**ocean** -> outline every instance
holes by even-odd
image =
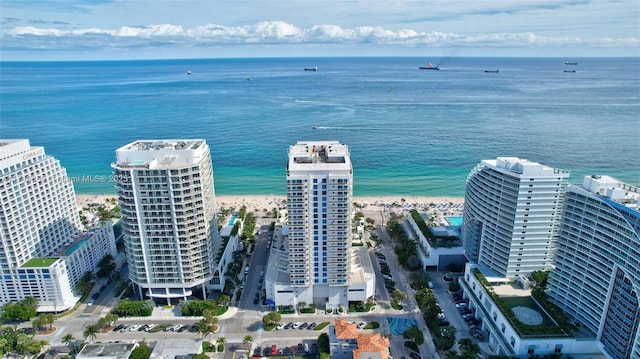
[[[109,176],[117,148],[137,139],[204,138],[212,149],[216,194],[284,194],[288,147],[300,140],[337,140],[349,146],[354,170],[354,194],[358,196],[385,195],[446,196],[463,197],[467,175],[480,160],[506,156],[516,156],[571,171],[570,183],[581,183],[585,174],[606,174],[640,186],[640,58],[369,58],[279,58],[55,62],[0,62],[0,138],[26,138],[60,160],[74,181],[77,194],[116,193],[112,182],[88,180],[97,176]],[[440,71],[417,69],[430,61],[440,65]],[[316,67],[319,71],[304,71],[304,67]],[[579,64],[566,66],[568,59]]]

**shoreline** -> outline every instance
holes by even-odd
[[[362,206],[366,210],[372,207],[388,207],[407,208],[416,207],[420,208],[429,207],[433,204],[447,207],[451,204],[456,205],[464,204],[464,197],[436,196],[403,196],[381,195],[379,196],[354,196],[352,201]],[[281,207],[286,197],[285,195],[215,195],[217,209],[228,208],[240,209],[244,205],[250,211],[271,210],[276,207]],[[79,207],[84,208],[93,205],[98,205],[106,203],[108,199],[117,198],[116,194],[76,194],[76,199]]]

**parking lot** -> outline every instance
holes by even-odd
[[[263,346],[258,346],[253,349],[253,356],[293,356],[314,355],[318,353],[317,344],[316,340],[303,340],[302,342],[294,343],[281,343],[280,345],[274,344]]]

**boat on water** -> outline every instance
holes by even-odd
[[[316,66],[312,67],[306,67],[305,66],[304,71],[318,71],[318,67]]]
[[[577,71],[575,70],[564,70],[565,73],[574,73]]]
[[[187,75],[191,75],[192,74],[191,70],[188,70],[187,73]]]
[[[440,70],[439,65],[437,65],[433,66],[432,63],[428,63],[427,66],[420,66],[419,69],[426,70]]]
[[[497,70],[484,70],[485,73],[499,73],[499,69],[495,69]]]
[[[311,126],[312,129],[318,129],[318,126],[312,125],[314,126]]]
[[[565,65],[578,65],[578,63],[576,62],[571,62],[567,61],[566,63],[565,61]]]

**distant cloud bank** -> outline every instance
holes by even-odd
[[[364,26],[349,28],[333,25],[317,25],[306,28],[301,28],[283,21],[263,21],[253,25],[237,26],[227,26],[216,24],[209,24],[187,28],[179,25],[159,24],[144,26],[126,26],[116,29],[88,28],[68,30],[54,27],[18,26],[4,31],[0,36],[3,48],[13,50],[58,50],[120,48],[142,48],[150,46],[172,46],[179,47],[266,44],[333,44],[390,45],[400,47],[414,47],[427,45],[434,47],[530,47],[537,48],[570,46],[584,48],[640,48],[639,38],[587,38],[542,36],[533,32],[477,34],[469,35],[453,33],[416,31],[411,29],[391,30],[375,26]],[[10,22],[5,19],[5,24]]]

